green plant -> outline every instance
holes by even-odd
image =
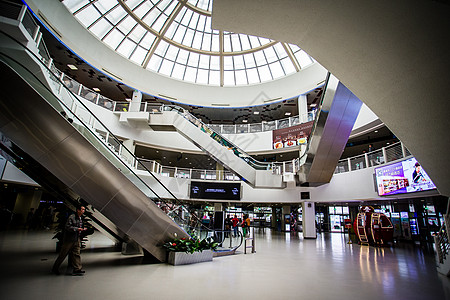
[[[217,242],[214,242],[213,238],[209,237],[201,240],[195,238],[185,239],[187,238],[178,239],[172,240],[174,241],[167,242],[163,245],[168,251],[179,252],[184,252],[189,253],[200,252],[211,249],[213,250],[217,248],[218,244]]]

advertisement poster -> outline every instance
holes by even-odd
[[[273,149],[277,149],[289,147],[297,146],[305,144],[306,145],[313,126],[313,121],[309,122],[290,127],[282,129],[274,130],[273,133]]]
[[[380,196],[414,192],[435,189],[436,187],[427,174],[422,168],[415,158],[410,158],[410,159],[383,167],[377,168],[375,170],[378,192]]]

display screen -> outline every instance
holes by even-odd
[[[386,166],[380,167],[375,169],[378,193],[381,196],[392,195],[396,194],[430,190],[437,188],[435,186],[427,174],[422,168],[415,158],[411,158],[406,160]]]
[[[235,200],[241,200],[241,183],[227,183],[205,182],[191,182],[190,191],[190,198],[205,199]]]

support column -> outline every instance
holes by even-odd
[[[35,213],[40,203],[42,193],[41,189],[36,191],[30,191],[18,193],[13,211],[13,213],[20,217],[20,223],[24,224],[26,221],[27,216],[30,210],[30,208],[34,208]]]
[[[282,221],[282,226],[281,230],[284,231],[290,231],[290,224],[291,223],[287,223],[287,218],[286,220],[285,215],[290,215],[291,211],[291,206],[282,206],[282,217],[281,215]],[[289,229],[287,229],[288,227]],[[289,226],[286,226],[287,225]]]
[[[134,90],[133,93],[130,105],[130,112],[139,112],[142,100],[142,94],[140,91],[136,90]]]
[[[129,163],[134,165],[134,158],[132,155],[130,155],[135,153],[135,145],[134,140],[130,139],[131,140],[127,140],[123,141],[123,147],[127,148],[129,151],[125,150],[126,149],[121,149],[121,156],[126,159]]]
[[[304,123],[308,121],[308,111],[307,100],[307,96],[305,95],[300,95],[298,98],[298,105],[299,119],[300,123]]]
[[[303,234],[303,238],[310,238],[314,239],[317,238],[316,228],[315,221],[315,206],[314,202],[303,202],[302,205],[302,218]]]
[[[219,164],[221,163],[216,163],[216,180],[224,180],[224,169],[223,165]]]

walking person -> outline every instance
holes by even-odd
[[[75,214],[70,215],[67,221],[65,226],[65,230],[63,238],[63,243],[59,255],[54,264],[52,269],[52,273],[58,275],[60,274],[59,269],[60,266],[67,256],[69,254],[69,261],[72,265],[73,269],[72,275],[82,275],[86,272],[82,270],[80,253],[81,239],[81,233],[87,230],[87,228],[83,227],[83,222],[81,217],[85,211],[85,207],[80,205],[77,209]]]
[[[238,228],[239,220],[236,216],[235,214],[234,216],[231,221],[232,221],[232,225],[234,234],[234,237],[237,237],[238,235]]]

